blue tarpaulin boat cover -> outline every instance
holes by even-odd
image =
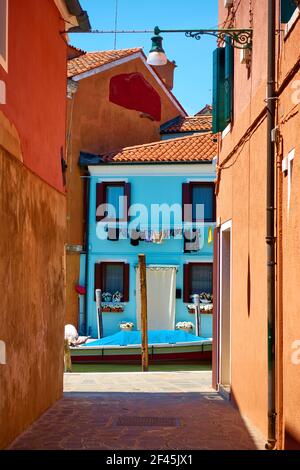
[[[185,331],[181,330],[162,330],[158,331],[148,331],[148,343],[151,344],[162,344],[160,343],[170,344],[187,343],[203,341],[211,341],[211,338],[199,337]],[[113,335],[109,336],[84,344],[83,346],[94,347],[92,346],[113,345],[125,346],[130,345],[141,345],[141,331],[121,331]]]

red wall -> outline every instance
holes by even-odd
[[[0,109],[17,129],[21,140],[23,161],[26,166],[58,190],[63,191],[60,148],[65,146],[66,96],[66,58],[67,50],[65,42],[59,33],[64,29],[64,24],[56,7],[53,0],[9,0],[9,9],[8,74],[0,65],[0,80],[4,80],[6,84],[6,105],[0,105]]]

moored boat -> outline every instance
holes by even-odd
[[[149,363],[166,362],[198,362],[211,359],[212,343],[212,338],[200,337],[181,330],[148,331],[149,359]],[[98,339],[90,339],[84,344],[79,346],[71,347],[71,357],[73,363],[139,363],[141,360],[141,331],[121,331],[116,334]]]

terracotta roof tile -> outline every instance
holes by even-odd
[[[68,49],[67,47],[68,53],[68,60],[73,60],[71,59],[77,58],[87,53],[85,51],[70,44],[68,44]]]
[[[212,117],[207,115],[199,116],[179,117],[163,125],[161,129],[161,134],[177,133],[194,132],[206,131],[210,131],[212,127]]]
[[[202,108],[199,112],[195,114],[195,116],[202,115],[211,115],[212,113],[212,109],[213,111],[212,105],[207,104],[204,108]]]
[[[193,136],[184,137],[160,141],[147,144],[124,148],[116,151],[101,155],[103,162],[119,163],[136,162],[190,162],[201,161],[205,160],[210,161],[214,158],[217,153],[217,146],[214,140],[214,135],[210,133],[205,134],[200,134]]]
[[[130,48],[132,49],[111,50],[107,51],[89,52],[84,54],[79,57],[72,59],[68,61],[68,76],[69,78],[112,62],[142,51],[142,48]]]

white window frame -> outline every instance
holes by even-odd
[[[229,365],[230,363],[229,372],[229,383],[228,385],[232,386],[232,307],[233,285],[232,281],[233,279],[233,270],[232,235],[232,220],[230,219],[222,224],[220,228],[220,250],[219,257],[220,261],[219,270],[219,286],[220,290],[219,301],[220,310],[219,321],[219,361],[219,385],[225,385],[221,383],[222,377],[222,332],[222,315],[223,317],[222,308],[222,283],[223,281],[222,268],[223,250],[224,252],[223,243],[223,235],[225,231],[230,231],[230,287],[230,298],[229,302],[230,306],[230,325],[229,348]]]
[[[289,153],[287,157],[288,165],[288,202],[287,200],[288,208],[288,215],[289,217],[291,200],[292,189],[292,185],[293,167],[293,163],[295,156],[295,149],[292,149]]]
[[[8,16],[9,2],[8,0],[4,0],[6,3],[6,7],[5,5],[6,11],[5,27],[6,29],[6,38],[5,47],[6,45],[5,57],[0,53],[0,64],[7,73],[8,71]]]
[[[231,132],[232,128],[232,124],[231,121],[223,131],[221,135],[221,138],[222,140]]]

